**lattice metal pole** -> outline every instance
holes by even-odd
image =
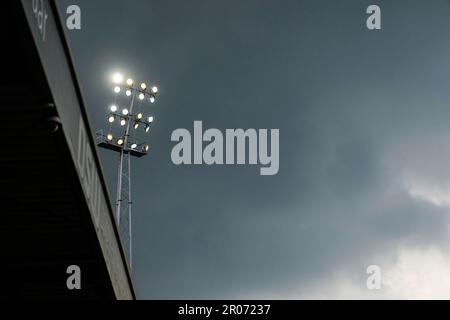
[[[120,235],[121,235],[124,247],[128,250],[128,255],[130,268],[132,267],[131,226],[131,211],[132,207],[131,190],[131,168],[130,153],[122,149],[119,167],[120,172],[118,179],[118,197],[117,201],[118,223]],[[130,133],[131,121],[128,121],[124,138],[124,145],[127,146]],[[136,95],[136,91],[133,91],[129,113],[133,115],[134,104]]]
[[[121,154],[119,167],[118,188],[117,211],[117,215],[119,231],[122,242],[125,249],[127,251],[129,262],[130,267],[132,266],[131,255],[132,255],[131,240],[131,235],[130,231],[131,227],[131,210],[132,206],[131,193],[131,167],[130,154],[126,152],[122,152]]]

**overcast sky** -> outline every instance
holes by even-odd
[[[78,4],[82,10],[82,30],[67,32],[93,129],[107,128],[106,114],[113,99],[110,76],[116,70],[156,84],[161,88],[158,103],[147,110],[158,119],[148,140],[152,146],[150,156],[133,161],[134,231],[134,280],[138,296],[145,299],[252,298],[282,299],[311,298],[450,298],[450,74],[450,1],[400,0],[395,1],[333,0],[232,1],[218,0],[98,1],[60,0],[62,10],[69,4]],[[177,128],[192,128],[194,120],[201,120],[206,128],[280,128],[280,173],[275,176],[261,176],[255,166],[176,166],[172,164],[170,134]],[[118,156],[110,152],[99,150],[111,191],[115,195]],[[366,288],[366,267],[374,264],[382,267],[383,289],[375,292]],[[376,3],[382,8],[382,31],[369,31],[366,27],[366,7]]]

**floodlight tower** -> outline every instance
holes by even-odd
[[[132,225],[131,168],[131,157],[135,157],[139,158],[148,154],[150,146],[145,142],[139,142],[139,131],[144,131],[148,133],[154,120],[154,116],[146,116],[141,112],[135,112],[137,98],[141,104],[148,102],[152,104],[156,102],[156,96],[159,90],[155,85],[148,90],[146,83],[142,83],[138,85],[130,78],[124,82],[124,77],[120,74],[115,74],[113,77],[114,84],[115,102],[110,107],[108,117],[109,129],[106,135],[103,130],[97,131],[97,145],[102,148],[108,149],[119,153],[118,178],[117,187],[116,210],[116,217],[120,235],[123,245],[128,254],[128,262],[131,269],[132,265]],[[124,92],[125,104],[120,108],[118,100],[122,92]],[[113,124],[119,123],[119,132],[114,135]]]

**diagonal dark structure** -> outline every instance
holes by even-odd
[[[2,49],[0,88],[1,119],[0,184],[0,235],[1,250],[0,271],[3,278],[0,298],[49,299],[135,299],[131,276],[115,225],[113,211],[77,79],[55,1],[43,0],[5,1],[0,26],[4,33]],[[69,290],[66,285],[67,276],[66,271],[69,265],[78,265],[81,269],[81,290]]]

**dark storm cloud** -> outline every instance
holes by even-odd
[[[450,8],[447,1],[379,1],[383,11],[383,31],[369,32],[365,27],[365,10],[370,3],[365,1],[75,1],[82,7],[82,30],[68,34],[94,128],[105,127],[105,111],[112,98],[107,76],[119,68],[141,79],[154,81],[161,89],[160,99],[152,111],[158,120],[150,139],[153,148],[150,156],[133,162],[134,228],[135,257],[134,276],[139,298],[187,298],[284,297],[292,294],[307,295],[307,288],[317,286],[326,289],[330,274],[340,269],[363,273],[374,255],[389,260],[397,246],[411,243],[444,245],[448,238],[448,210],[408,191],[407,183],[444,184],[449,180],[441,177],[450,157],[450,146],[444,142],[435,148],[429,147],[426,159],[419,161],[422,148],[448,134],[450,66],[448,59],[450,32]],[[193,120],[202,120],[206,128],[280,128],[280,174],[262,178],[255,167],[175,167],[170,160],[170,135],[175,128],[192,128]],[[115,190],[116,156],[101,151],[111,190]]]

